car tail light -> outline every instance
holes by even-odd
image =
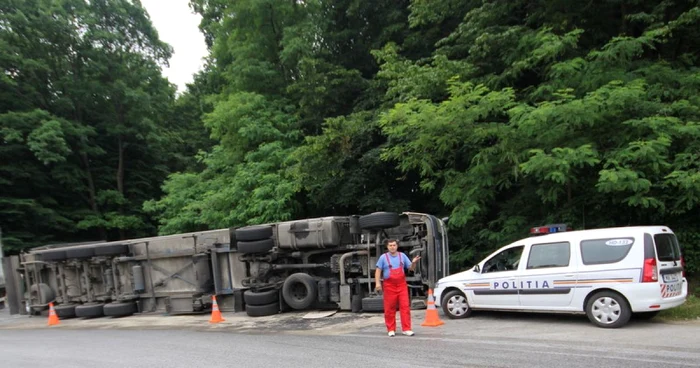
[[[681,257],[680,260],[682,271],[682,277],[686,278],[685,262],[683,257]]]
[[[642,282],[657,282],[658,280],[657,264],[655,258],[647,258],[644,262],[643,272],[642,277]]]

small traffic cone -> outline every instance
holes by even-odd
[[[52,302],[50,302],[49,305],[49,311],[48,326],[58,325],[60,323]]]
[[[432,289],[429,289],[428,298],[428,303],[425,320],[421,325],[427,327],[434,327],[439,326],[445,323],[439,319],[437,308],[436,310]]]
[[[211,318],[208,323],[217,323],[225,321],[225,319],[223,319],[216,300],[216,296],[214,294],[212,297],[212,313]]]

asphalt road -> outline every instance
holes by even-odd
[[[36,367],[49,365],[54,368],[73,367],[228,367],[239,364],[246,367],[288,367],[331,368],[372,366],[381,367],[624,367],[700,367],[700,325],[698,321],[676,324],[652,322],[633,322],[621,329],[610,330],[594,327],[583,317],[493,313],[476,313],[474,317],[464,320],[444,320],[446,325],[438,327],[421,327],[423,312],[413,311],[415,337],[397,336],[391,339],[385,335],[381,316],[342,314],[315,320],[302,319],[303,314],[286,314],[276,318],[251,319],[239,313],[224,315],[227,322],[209,326],[206,316],[171,317],[159,316],[145,317],[137,316],[118,319],[104,318],[93,320],[67,320],[55,327],[46,327],[43,318],[16,318],[0,324],[0,361],[3,367]]]

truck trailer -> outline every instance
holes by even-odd
[[[376,212],[366,215],[334,216],[261,224],[257,225],[111,242],[95,242],[41,246],[9,258],[8,299],[12,304],[11,312],[23,314],[47,313],[49,302],[53,303],[59,318],[112,316],[119,317],[151,312],[174,314],[204,313],[210,311],[213,297],[222,311],[245,312],[251,316],[264,316],[292,310],[329,309],[358,312],[379,312],[383,310],[383,300],[373,291],[375,262],[385,251],[384,242],[388,239],[399,240],[399,250],[412,257],[419,254],[421,258],[414,273],[407,276],[412,308],[425,308],[428,291],[437,280],[449,274],[448,239],[445,221],[429,214],[409,212]]]

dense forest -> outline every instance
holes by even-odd
[[[0,153],[0,224],[5,252],[13,253],[38,245],[100,239],[112,240],[337,214],[364,214],[376,211],[420,211],[450,218],[452,260],[457,270],[510,241],[526,236],[530,226],[564,222],[576,229],[649,224],[669,225],[680,237],[689,271],[700,270],[700,3],[686,0],[190,0],[191,9],[202,16],[200,27],[210,52],[205,66],[181,94],[161,75],[173,49],[161,41],[139,0],[0,0]]]

